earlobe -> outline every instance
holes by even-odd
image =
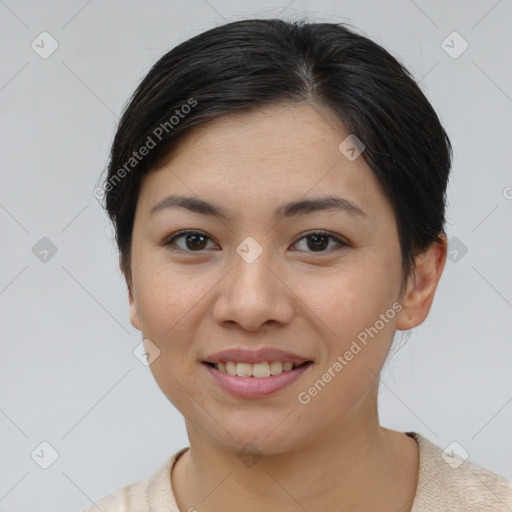
[[[447,252],[447,244],[446,237],[443,233],[442,238],[442,242],[437,242],[433,244],[424,252],[416,257],[416,265],[409,278],[406,290],[401,301],[402,310],[397,317],[396,329],[401,330],[407,330],[421,324],[427,317],[432,305],[436,289],[445,265]]]
[[[132,285],[128,285],[129,308],[130,317],[130,321],[133,327],[141,331],[141,324],[137,309],[137,304],[132,291]]]

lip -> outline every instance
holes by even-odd
[[[249,350],[241,348],[237,348],[227,349],[207,356],[203,361],[212,363],[225,362],[229,361],[254,364],[267,361],[270,362],[274,361],[291,362],[298,366],[307,361],[313,361],[313,358],[307,358],[291,352],[284,351],[270,347],[264,347],[256,350]]]
[[[213,381],[226,391],[240,398],[260,398],[272,395],[290,385],[302,376],[313,364],[310,359],[304,361],[310,361],[295,369],[283,372],[277,375],[266,377],[243,377],[230,375],[214,368],[203,362],[201,364],[209,373]],[[247,361],[238,361],[241,362],[249,362]]]

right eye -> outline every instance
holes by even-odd
[[[212,239],[200,231],[185,230],[169,236],[161,245],[162,245],[173,251],[186,252],[201,252],[204,250],[208,240]],[[182,240],[181,245],[175,242],[178,240]]]

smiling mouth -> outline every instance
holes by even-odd
[[[288,361],[283,362],[279,361],[265,361],[253,364],[230,361],[214,363],[205,361],[203,363],[219,371],[233,376],[261,378],[269,377],[283,373],[287,373],[302,367],[308,366],[314,362],[311,361],[306,361],[300,364],[296,364],[292,362]]]

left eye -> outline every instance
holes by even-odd
[[[347,244],[335,236],[323,231],[318,231],[307,234],[298,240],[295,245],[299,242],[303,240],[307,240],[306,245],[308,248],[313,249],[311,252],[328,252],[324,250],[329,246],[330,241],[334,241],[338,246],[346,246]]]
[[[173,236],[164,241],[162,245],[177,247],[177,250],[185,252],[200,252],[206,249],[207,241],[211,241],[210,237],[198,231],[184,231]],[[322,231],[317,231],[306,234],[294,243],[294,247],[302,241],[306,241],[306,247],[311,250],[305,252],[326,252],[326,249],[329,248],[330,242],[333,241],[339,246],[347,246],[348,244],[332,234]],[[180,246],[176,241],[180,239],[184,239],[184,245]],[[171,247],[171,251],[175,249]]]

